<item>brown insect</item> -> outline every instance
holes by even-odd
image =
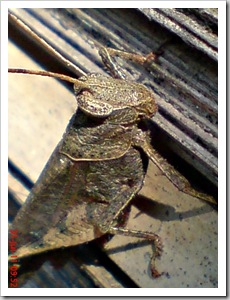
[[[143,64],[150,59],[154,59],[154,55],[143,56],[106,48],[101,48],[99,52],[105,65],[109,68],[114,78],[98,74],[89,74],[78,79],[73,78],[60,74],[42,71],[34,71],[18,69],[9,69],[9,72],[30,74],[54,77],[74,83],[74,91],[78,105],[78,109],[70,121],[61,141],[57,146],[26,202],[20,210],[13,223],[11,229],[18,229],[18,249],[15,255],[20,258],[61,247],[67,247],[87,242],[106,234],[119,234],[132,236],[149,240],[155,247],[151,262],[151,270],[153,277],[157,278],[162,274],[155,268],[155,260],[162,254],[162,245],[160,237],[154,233],[127,229],[119,225],[125,209],[142,187],[147,168],[149,158],[156,164],[179,190],[206,201],[216,202],[211,196],[198,192],[191,187],[188,181],[171,166],[167,164],[150,144],[150,131],[146,125],[146,121],[157,113],[157,108],[154,93],[141,84],[125,80],[112,61],[111,56],[118,55],[126,59],[131,59]]]

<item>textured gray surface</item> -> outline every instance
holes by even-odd
[[[154,20],[179,36],[187,43],[193,46],[201,51],[205,53],[213,59],[218,61],[218,38],[217,34],[218,22],[218,8],[190,9],[176,9],[162,8],[151,9],[145,8],[147,9],[140,9],[150,20]]]
[[[164,246],[164,252],[161,259],[158,263],[158,268],[167,274],[156,280],[152,280],[149,275],[148,265],[152,249],[148,245],[136,247],[129,245],[134,239],[115,236],[108,244],[106,252],[109,256],[138,286],[145,287],[217,287],[217,212],[208,205],[181,193],[166,179],[154,165],[150,164],[144,187],[140,193],[147,198],[140,198],[132,209],[128,225],[131,228],[156,232],[161,236]],[[34,79],[26,77],[20,79],[18,75],[9,81],[9,90],[13,92],[9,99],[9,158],[35,182],[53,149],[59,140],[69,119],[75,108],[75,101],[73,95],[60,84],[54,85],[51,79]],[[159,70],[158,79],[152,83],[161,97],[160,102],[160,111],[175,110],[175,116],[184,124],[187,115],[193,116],[193,121],[188,121],[187,127],[190,128],[196,119],[196,125],[193,130],[201,133],[202,139],[209,146],[205,149],[211,148],[213,153],[216,153],[216,136],[213,140],[217,130],[213,122],[215,112],[206,118],[193,110],[187,111],[180,102],[180,115],[171,103],[172,99],[176,99],[180,92],[177,81],[166,80],[167,84],[162,86],[158,84],[162,79],[159,74],[166,71],[162,68],[168,65],[163,63]],[[102,72],[98,56],[93,44],[94,39],[86,41],[86,35],[79,23],[76,31],[70,29],[73,22],[71,18],[64,21],[65,34],[73,37],[72,43],[79,44],[75,51],[71,47],[71,43],[62,45],[60,40],[58,40],[60,48],[64,47],[69,56],[79,63],[79,67],[84,71]],[[120,286],[118,278],[108,274],[109,279],[103,282],[103,277],[106,273],[106,268],[91,264],[86,266],[89,273],[106,286]],[[9,49],[11,67],[41,68],[30,64],[25,55],[11,45]],[[207,76],[205,82],[209,82],[209,78],[214,79],[211,90],[206,84],[195,86],[209,91],[210,97],[214,96],[216,91],[215,64],[212,63]],[[92,20],[96,20],[93,28],[100,28],[99,24],[103,24],[103,19],[92,18],[88,11],[77,11],[79,19],[84,17],[85,22],[92,31]],[[117,47],[128,47],[128,35],[132,28],[127,29],[127,36],[125,40],[116,36],[113,42]],[[168,125],[167,120],[159,114],[156,123],[161,123],[166,132],[173,127],[173,122]],[[214,166],[207,162],[205,171],[215,183],[215,178],[210,170],[215,170],[215,160],[211,160]],[[173,49],[169,48],[160,60],[165,61],[165,54],[171,62]],[[194,80],[200,68],[197,64],[194,73],[189,73]],[[183,60],[184,74],[192,72]],[[16,186],[14,179],[10,177],[10,190]],[[51,21],[63,25],[56,15]],[[143,52],[148,53],[150,45],[145,47],[142,40]],[[91,13],[102,17],[100,12],[96,11]],[[179,143],[176,148],[180,150],[184,146]],[[112,24],[117,28],[116,23],[110,18]],[[55,37],[48,35],[56,43]],[[192,152],[188,152],[187,157],[191,157]],[[48,12],[40,10],[45,16]],[[40,80],[45,82],[39,87]],[[172,143],[173,139],[169,139],[168,144]],[[168,141],[165,135],[161,138]],[[173,130],[171,136],[176,135]],[[16,193],[20,194],[20,187]],[[40,26],[34,25],[38,30]],[[114,12],[111,16],[117,16]],[[188,79],[188,85],[192,83]],[[147,35],[142,39],[147,39]],[[187,91],[191,92],[188,87]],[[49,267],[46,272],[50,271]]]

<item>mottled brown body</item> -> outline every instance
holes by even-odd
[[[84,135],[84,142],[88,148],[91,144],[91,155],[93,160],[102,155],[99,151],[99,145],[103,146],[103,139],[96,139],[94,125],[100,131],[104,125],[92,120],[79,111],[73,117],[62,140],[54,152],[46,166],[37,183],[33,189],[26,202],[13,222],[12,227],[19,229],[18,240],[18,246],[23,248],[18,250],[18,257],[64,246],[65,247],[82,243],[89,241],[108,231],[111,226],[117,226],[115,216],[125,207],[142,186],[147,166],[147,161],[143,161],[139,150],[135,149],[131,144],[125,154],[118,158],[102,161],[83,161],[81,156],[79,161],[75,161],[60,152],[66,151],[66,141],[71,140],[72,143],[79,138],[78,134],[83,128],[85,133],[88,125],[88,135]],[[70,155],[77,159],[71,151]],[[90,135],[92,130],[95,135]],[[122,140],[122,131],[120,137]],[[112,143],[108,147],[112,147]]]
[[[157,109],[153,93],[143,85],[98,74],[90,74],[74,81],[74,90],[79,108],[71,120],[61,141],[55,150],[27,200],[13,222],[12,227],[18,229],[18,250],[16,254],[19,258],[48,250],[80,244],[96,238],[106,233],[115,233],[118,228],[118,219],[125,208],[142,187],[147,167],[148,160],[141,149],[140,144],[145,136],[137,125],[141,119],[151,117]]]

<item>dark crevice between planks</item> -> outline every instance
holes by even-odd
[[[11,173],[13,177],[14,177],[23,184],[26,188],[30,189],[32,188],[34,184],[27,175],[22,172],[11,160],[8,160],[8,169],[9,173]]]
[[[136,288],[138,287],[132,279],[128,276],[101,250],[100,241],[92,241],[90,243],[64,249],[58,249],[27,258],[20,261],[19,281],[20,287],[59,287],[57,288],[66,287],[82,287],[99,288],[104,287],[102,282],[98,281],[94,274],[87,269],[87,266],[93,265],[98,266],[103,266],[120,285],[125,288]],[[56,278],[56,281],[52,283],[52,278],[50,277]]]
[[[160,112],[162,116],[173,124],[178,128],[182,130],[197,143],[202,147],[205,148],[211,153],[215,156],[219,155],[218,154],[217,148],[215,146],[217,145],[210,144],[208,145],[206,140],[205,140],[195,131],[191,130],[191,129],[184,126],[185,125],[181,123],[181,121],[173,117],[172,115],[168,114],[167,110],[166,110],[163,108],[159,108],[159,114]]]

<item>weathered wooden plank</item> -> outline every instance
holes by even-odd
[[[163,238],[165,251],[158,267],[169,274],[154,282],[148,273],[148,264],[151,253],[151,247],[145,244],[142,248],[128,245],[134,240],[116,236],[107,244],[107,253],[130,277],[140,287],[213,287],[217,285],[217,240],[216,235],[217,229],[217,212],[197,200],[180,193],[163,177],[157,168],[150,164],[145,185],[141,192],[147,198],[142,198],[132,209],[128,227],[142,230],[157,231]],[[71,113],[69,107],[75,108],[74,97],[60,84],[54,86],[54,82],[47,78],[42,86],[38,88],[38,79],[31,83],[32,78],[22,77],[26,85],[20,82],[18,75],[12,83],[12,97],[9,101],[30,98],[28,112],[26,103],[21,109],[22,101],[11,108],[12,116],[8,118],[12,121],[11,130],[10,159],[20,167],[31,179],[36,180],[49,156],[63,132]],[[47,22],[52,22],[52,26],[46,24],[47,30],[51,28],[59,28],[65,38],[60,38],[60,34],[48,32],[46,39],[55,44],[62,45],[60,51],[64,51],[64,47],[69,47],[66,52],[78,67],[84,71],[102,72],[97,53],[91,45],[96,44],[96,39],[93,35],[87,35],[87,29],[96,32],[103,27],[102,32],[106,33],[103,38],[119,48],[128,47],[128,41],[114,34],[107,25],[107,19],[118,31],[118,23],[114,21],[119,19],[118,10],[106,11],[90,10],[62,10],[60,16],[58,11],[40,10],[30,11],[18,11],[30,22],[34,20],[34,14],[39,16],[39,26],[36,17],[34,27],[42,33],[45,32],[44,25],[40,24],[41,15]],[[188,129],[192,123],[194,132],[199,125],[198,133],[201,132],[202,139],[206,141],[205,132],[211,131],[208,142],[210,148],[215,148],[215,140],[211,139],[215,132],[215,126],[202,115],[197,114],[196,110],[188,111],[185,102],[184,107],[172,115],[173,119],[184,121],[186,114],[194,116],[186,125]],[[162,92],[162,96],[160,109],[169,112],[178,108],[171,99],[177,100],[173,88],[177,89],[178,84],[174,85],[175,81],[166,79],[168,88],[166,93],[161,84],[155,82],[150,85],[158,84],[155,89]],[[102,271],[93,266],[86,269],[92,272],[101,283],[106,269],[102,266]],[[142,44],[143,52],[147,53],[151,48],[150,44],[151,38],[146,34],[138,45]],[[155,122],[162,123],[159,127],[167,133],[171,133],[166,126],[170,120],[161,115]],[[15,60],[11,66],[20,67],[19,62],[23,63],[23,67],[30,68],[30,64],[18,58],[17,54],[13,54]],[[111,274],[107,273],[109,278],[105,286],[119,286],[119,282]],[[132,40],[139,40],[134,35],[135,30],[131,24],[127,27],[127,35]],[[182,140],[180,134],[175,135],[175,131],[172,130],[170,142],[175,136],[175,143]],[[162,61],[171,62],[172,49],[170,50]],[[215,168],[203,160],[202,164],[209,170],[206,174]],[[57,135],[56,130],[61,122],[63,127]],[[76,22],[79,32],[71,27]],[[213,85],[209,94],[215,94],[215,89]],[[190,67],[186,66],[183,72],[189,78],[186,72]],[[136,16],[135,12],[125,11],[132,16]],[[64,110],[65,118],[57,112]],[[124,30],[126,24],[122,23],[119,28]],[[61,18],[67,14],[75,18]],[[190,152],[186,149],[190,157],[197,149]],[[178,143],[180,152],[184,145]],[[40,111],[39,106],[43,106],[44,110]],[[148,46],[144,50],[145,40]],[[119,17],[124,17],[122,10]],[[208,76],[203,76],[206,83]],[[88,26],[81,27],[82,22]],[[47,13],[51,17],[47,21]],[[198,83],[193,81],[195,88]],[[174,122],[168,128],[173,128]],[[16,91],[13,85],[17,84]],[[146,24],[141,27],[146,29]],[[184,132],[184,137],[189,139]],[[162,141],[167,139],[162,136]],[[97,40],[103,40],[100,36]],[[157,46],[161,42],[157,40]],[[161,66],[167,66],[164,62]],[[29,19],[28,14],[33,16]],[[74,52],[77,46],[78,51]],[[192,78],[195,78],[195,71]],[[189,87],[184,91],[188,92]]]
[[[212,59],[217,60],[218,58],[218,35],[217,31],[218,25],[218,8],[196,9],[170,9],[166,8],[162,9],[159,8],[155,9],[147,9],[140,9],[150,20],[154,20],[178,35],[187,43],[193,46],[210,56]]]

